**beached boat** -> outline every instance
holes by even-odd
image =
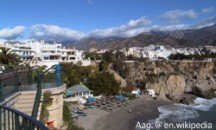
[[[71,117],[74,118],[78,118],[79,116],[79,114],[73,113]]]

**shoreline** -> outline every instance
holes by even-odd
[[[91,109],[86,111],[88,113],[87,117],[81,117],[78,121],[79,125],[87,130],[134,130],[137,122],[143,123],[147,123],[149,120],[156,119],[159,115],[158,107],[169,104],[173,103],[165,98],[159,97],[156,100],[151,97],[143,95],[140,99],[136,99],[131,101],[129,105],[122,108],[116,111],[110,112],[109,112],[96,108]],[[128,110],[131,110],[131,113],[128,113]]]

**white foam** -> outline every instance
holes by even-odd
[[[191,118],[195,118],[199,116],[198,112],[192,108],[182,104],[174,104],[170,105],[167,105],[159,107],[158,109],[161,114],[160,114],[159,118],[156,119],[156,121],[170,120],[171,121],[181,121]]]
[[[190,105],[178,104],[177,103],[169,105],[165,105],[158,108],[158,111],[161,113],[158,118],[153,121],[165,121],[165,120],[177,122],[182,121],[193,118],[195,118],[199,117],[198,109],[200,111],[207,111],[211,110],[215,105],[216,107],[216,98],[212,99],[196,98],[194,102],[196,103],[194,105]]]
[[[194,102],[195,102],[195,105],[192,107],[198,110],[205,111],[209,111],[215,104],[216,106],[216,98],[211,99],[197,98],[196,98]]]

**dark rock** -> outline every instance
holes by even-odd
[[[192,90],[192,93],[196,95],[197,96],[209,99],[214,98],[216,97],[216,95],[214,91],[211,87],[207,85],[205,86],[199,85],[195,85]]]
[[[197,96],[190,94],[181,93],[181,94],[174,93],[172,94],[166,94],[166,97],[174,102],[179,103],[185,104],[189,105],[194,104],[194,100],[198,97]]]
[[[190,105],[194,104],[194,100],[198,97],[197,96],[190,94],[183,94],[182,99],[180,99],[179,103],[181,103],[185,104]]]

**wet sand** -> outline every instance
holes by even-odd
[[[79,119],[80,121],[78,122],[82,123],[82,126],[88,130],[134,130],[136,125],[138,121],[142,123],[147,123],[149,120],[157,118],[159,116],[158,107],[164,105],[172,103],[166,99],[161,98],[157,98],[157,100],[155,100],[151,97],[147,96],[142,96],[142,98],[140,99],[133,100],[129,106],[124,107],[119,110],[112,112],[108,112],[101,110],[98,111],[98,108],[94,108],[94,114],[90,111],[88,112],[88,116],[87,116],[85,121]],[[133,112],[129,113],[128,114],[128,110],[130,110]]]

